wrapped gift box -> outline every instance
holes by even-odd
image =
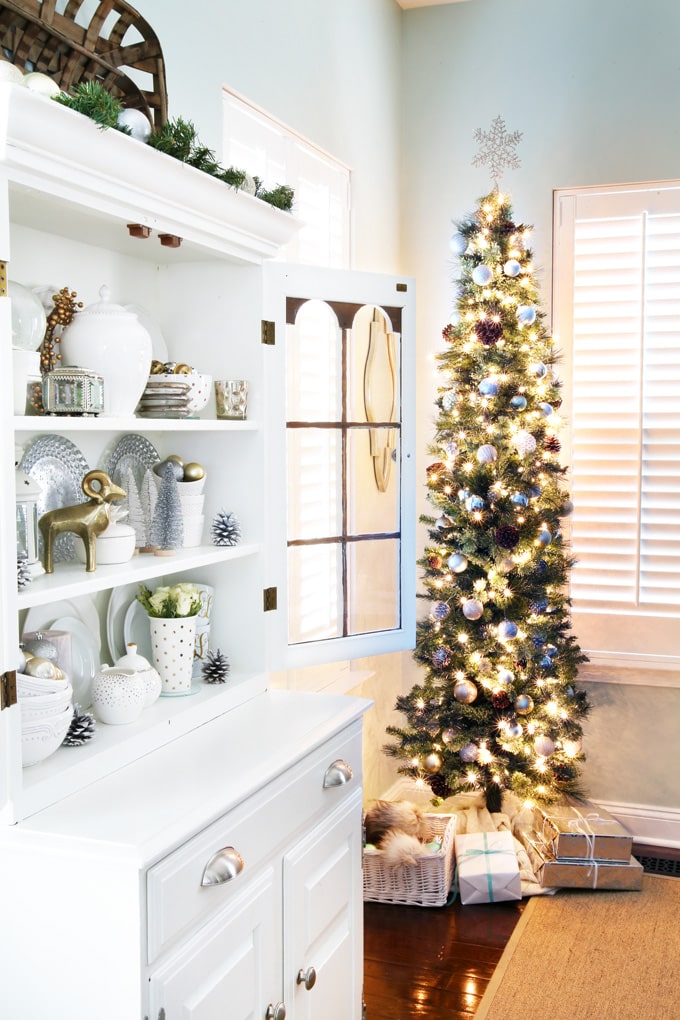
[[[538,882],[544,887],[555,888],[601,889],[612,890],[638,890],[642,887],[643,867],[632,855],[625,861],[610,861],[563,859],[556,858],[549,843],[547,843],[537,831],[524,831],[519,834],[522,842],[526,848]]]
[[[589,802],[573,802],[569,804],[537,809],[535,827],[550,845],[555,858],[621,862],[627,864],[631,856],[633,836],[604,809]]]
[[[455,849],[458,885],[462,904],[474,904],[521,899],[521,883],[518,863],[512,834],[506,831],[458,835],[455,839]]]

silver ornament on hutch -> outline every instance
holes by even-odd
[[[466,763],[471,763],[476,762],[479,751],[479,749],[475,743],[469,743],[459,750],[459,756],[462,761]]]
[[[523,694],[515,698],[514,707],[516,712],[521,715],[526,715],[530,714],[534,707],[533,699],[529,695]]]
[[[456,700],[464,704],[472,704],[476,699],[478,693],[476,685],[470,680],[464,679],[456,682],[453,693]]]
[[[467,599],[463,604],[462,608],[463,614],[468,620],[475,621],[482,617],[484,606],[478,599]]]
[[[430,774],[436,774],[441,770],[443,763],[441,756],[435,752],[431,752],[424,757],[423,762],[423,769]]]
[[[549,757],[554,751],[555,745],[552,739],[546,735],[540,734],[534,739],[534,749],[539,756],[544,757]]]
[[[124,128],[129,135],[133,138],[144,143],[148,142],[151,134],[151,125],[147,116],[142,111],[131,108],[129,109],[123,109],[118,116],[117,121],[117,125],[119,129]]]

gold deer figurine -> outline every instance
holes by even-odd
[[[107,474],[99,470],[92,470],[85,475],[81,484],[82,490],[90,499],[86,502],[49,511],[40,517],[39,527],[43,540],[44,571],[51,574],[54,570],[53,547],[56,536],[64,532],[71,532],[82,539],[86,549],[86,570],[90,572],[96,570],[96,537],[106,529],[110,520],[111,503],[125,498],[127,492],[113,483]]]

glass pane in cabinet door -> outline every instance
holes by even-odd
[[[342,548],[338,542],[307,545],[290,545],[288,551],[288,584],[289,642],[294,643],[316,641],[341,636],[343,632],[342,561]]]
[[[348,448],[347,453],[348,472],[347,485],[348,529],[351,535],[382,534],[389,533],[396,537],[400,528],[400,489],[399,428],[354,428],[348,430],[347,439]]]
[[[311,422],[328,421],[340,421],[342,413],[342,350],[341,333],[336,316],[327,303],[316,300],[304,301],[297,311],[294,324],[288,326],[286,333],[287,372],[286,389],[287,420]]]
[[[389,314],[381,308],[371,305],[365,305],[357,308],[352,320],[347,342],[347,412],[349,421],[362,422],[398,422],[400,418],[400,388],[399,381],[400,359],[400,309],[391,309]],[[392,318],[398,321],[396,325],[392,322]]]
[[[396,628],[400,623],[399,600],[399,543],[397,539],[383,539],[352,542],[348,548],[349,634],[359,634]]]
[[[342,532],[342,435],[339,429],[302,427],[298,428],[289,427],[287,434],[288,450],[288,476],[291,481],[288,494],[288,540],[307,540],[334,537]]]

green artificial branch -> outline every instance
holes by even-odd
[[[118,117],[124,108],[122,103],[108,92],[100,82],[93,80],[85,82],[81,82],[71,87],[71,94],[61,93],[54,97],[54,101],[88,117],[94,121],[102,131],[108,128],[118,129]],[[128,128],[119,128],[124,133],[130,133]]]

